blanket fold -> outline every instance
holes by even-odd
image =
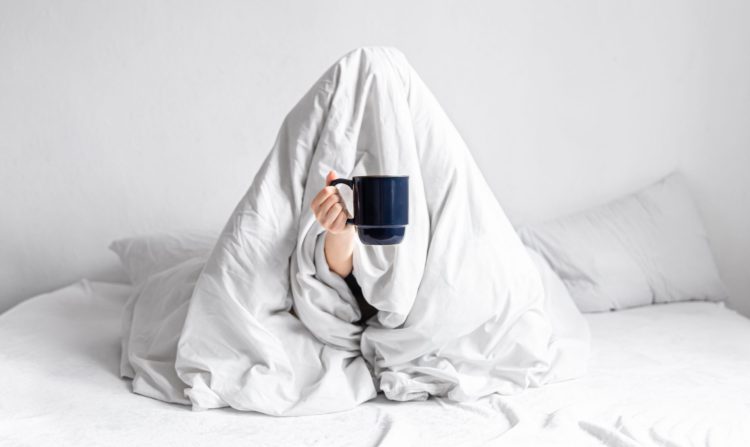
[[[152,277],[129,299],[124,318],[122,374],[134,378],[133,391],[168,401],[191,404],[195,410],[227,406],[276,415],[314,414],[346,410],[372,398],[380,391],[393,400],[425,399],[433,394],[463,401],[495,393],[507,394],[580,374],[586,360],[567,353],[546,306],[540,276],[458,133],[427,88],[399,50],[375,47],[357,49],[337,61],[287,115],[274,146],[246,193],[232,213],[208,258],[191,260]],[[321,248],[323,230],[310,211],[310,201],[322,187],[329,169],[347,178],[357,175],[410,175],[409,224],[403,243],[392,246],[356,246],[353,271],[367,300],[380,311],[365,329],[353,323],[360,317],[353,298],[327,270]]]

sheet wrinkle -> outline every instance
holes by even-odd
[[[400,51],[372,46],[351,51],[329,69],[287,115],[275,143],[244,197],[239,201],[208,258],[171,270],[138,291],[128,305],[152,317],[141,321],[126,310],[124,325],[122,370],[153,384],[133,391],[189,401],[195,410],[227,406],[274,415],[322,414],[350,409],[384,392],[388,399],[400,401],[439,396],[454,400],[472,400],[494,393],[508,393],[581,374],[586,360],[554,334],[558,330],[538,272],[451,122]],[[380,311],[364,330],[353,323],[361,315],[346,282],[328,269],[323,250],[323,232],[310,211],[310,201],[322,187],[329,169],[344,177],[372,174],[409,175],[409,223],[403,243],[395,246],[356,245],[352,268],[366,300]],[[157,336],[152,329],[180,303],[185,315],[174,314]],[[145,340],[159,345],[159,360],[133,340]],[[174,360],[174,369],[149,367],[165,360]],[[298,319],[288,312],[293,305]],[[573,317],[568,325],[581,323]]]

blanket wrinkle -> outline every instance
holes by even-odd
[[[242,199],[238,202],[207,258],[195,259],[154,276],[133,294],[124,311],[121,374],[133,378],[133,392],[189,405],[195,410],[224,407],[284,416],[330,413],[350,409],[382,393],[393,401],[424,400],[433,395],[456,401],[472,400],[495,393],[512,394],[529,387],[579,376],[586,367],[581,332],[569,328],[582,324],[580,316],[546,298],[540,274],[505,215],[453,124],[401,52],[392,48],[368,47],[351,51],[330,67],[286,116],[273,147]],[[380,311],[363,328],[355,324],[360,312],[344,281],[329,270],[322,251],[324,229],[315,220],[309,205],[330,170],[346,178],[358,175],[409,175],[409,224],[402,244],[391,246],[354,245],[353,272],[367,301]]]

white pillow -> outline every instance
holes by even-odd
[[[112,242],[108,248],[117,254],[133,285],[141,284],[150,276],[172,267],[191,258],[208,255],[215,244],[219,233],[192,231],[181,233],[162,233],[119,239]]]
[[[692,300],[723,300],[727,298],[726,290],[720,278],[706,238],[705,231],[681,175],[673,174],[658,182],[632,195],[593,209],[546,223],[520,228],[519,233],[524,243],[543,255],[563,281],[580,310],[586,312],[613,310],[659,303]]]

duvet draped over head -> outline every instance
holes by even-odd
[[[483,178],[462,139],[425,85],[399,51],[387,48],[362,48],[351,52],[334,64],[286,116],[275,144],[247,192],[232,213],[208,257],[196,257],[148,279],[130,298],[123,316],[122,376],[133,377],[133,392],[202,409],[228,406],[275,415],[313,414],[345,410],[375,397],[380,390],[391,400],[424,399],[431,395],[466,401],[493,393],[510,393],[580,374],[586,361],[566,344],[559,317],[551,314],[545,300],[540,275]],[[356,302],[343,280],[328,270],[322,250],[322,229],[310,211],[310,201],[323,186],[329,169],[341,176],[388,174],[410,176],[409,223],[403,244],[391,246],[356,245],[353,270],[367,300],[380,311],[365,328],[354,324],[360,317]]]

